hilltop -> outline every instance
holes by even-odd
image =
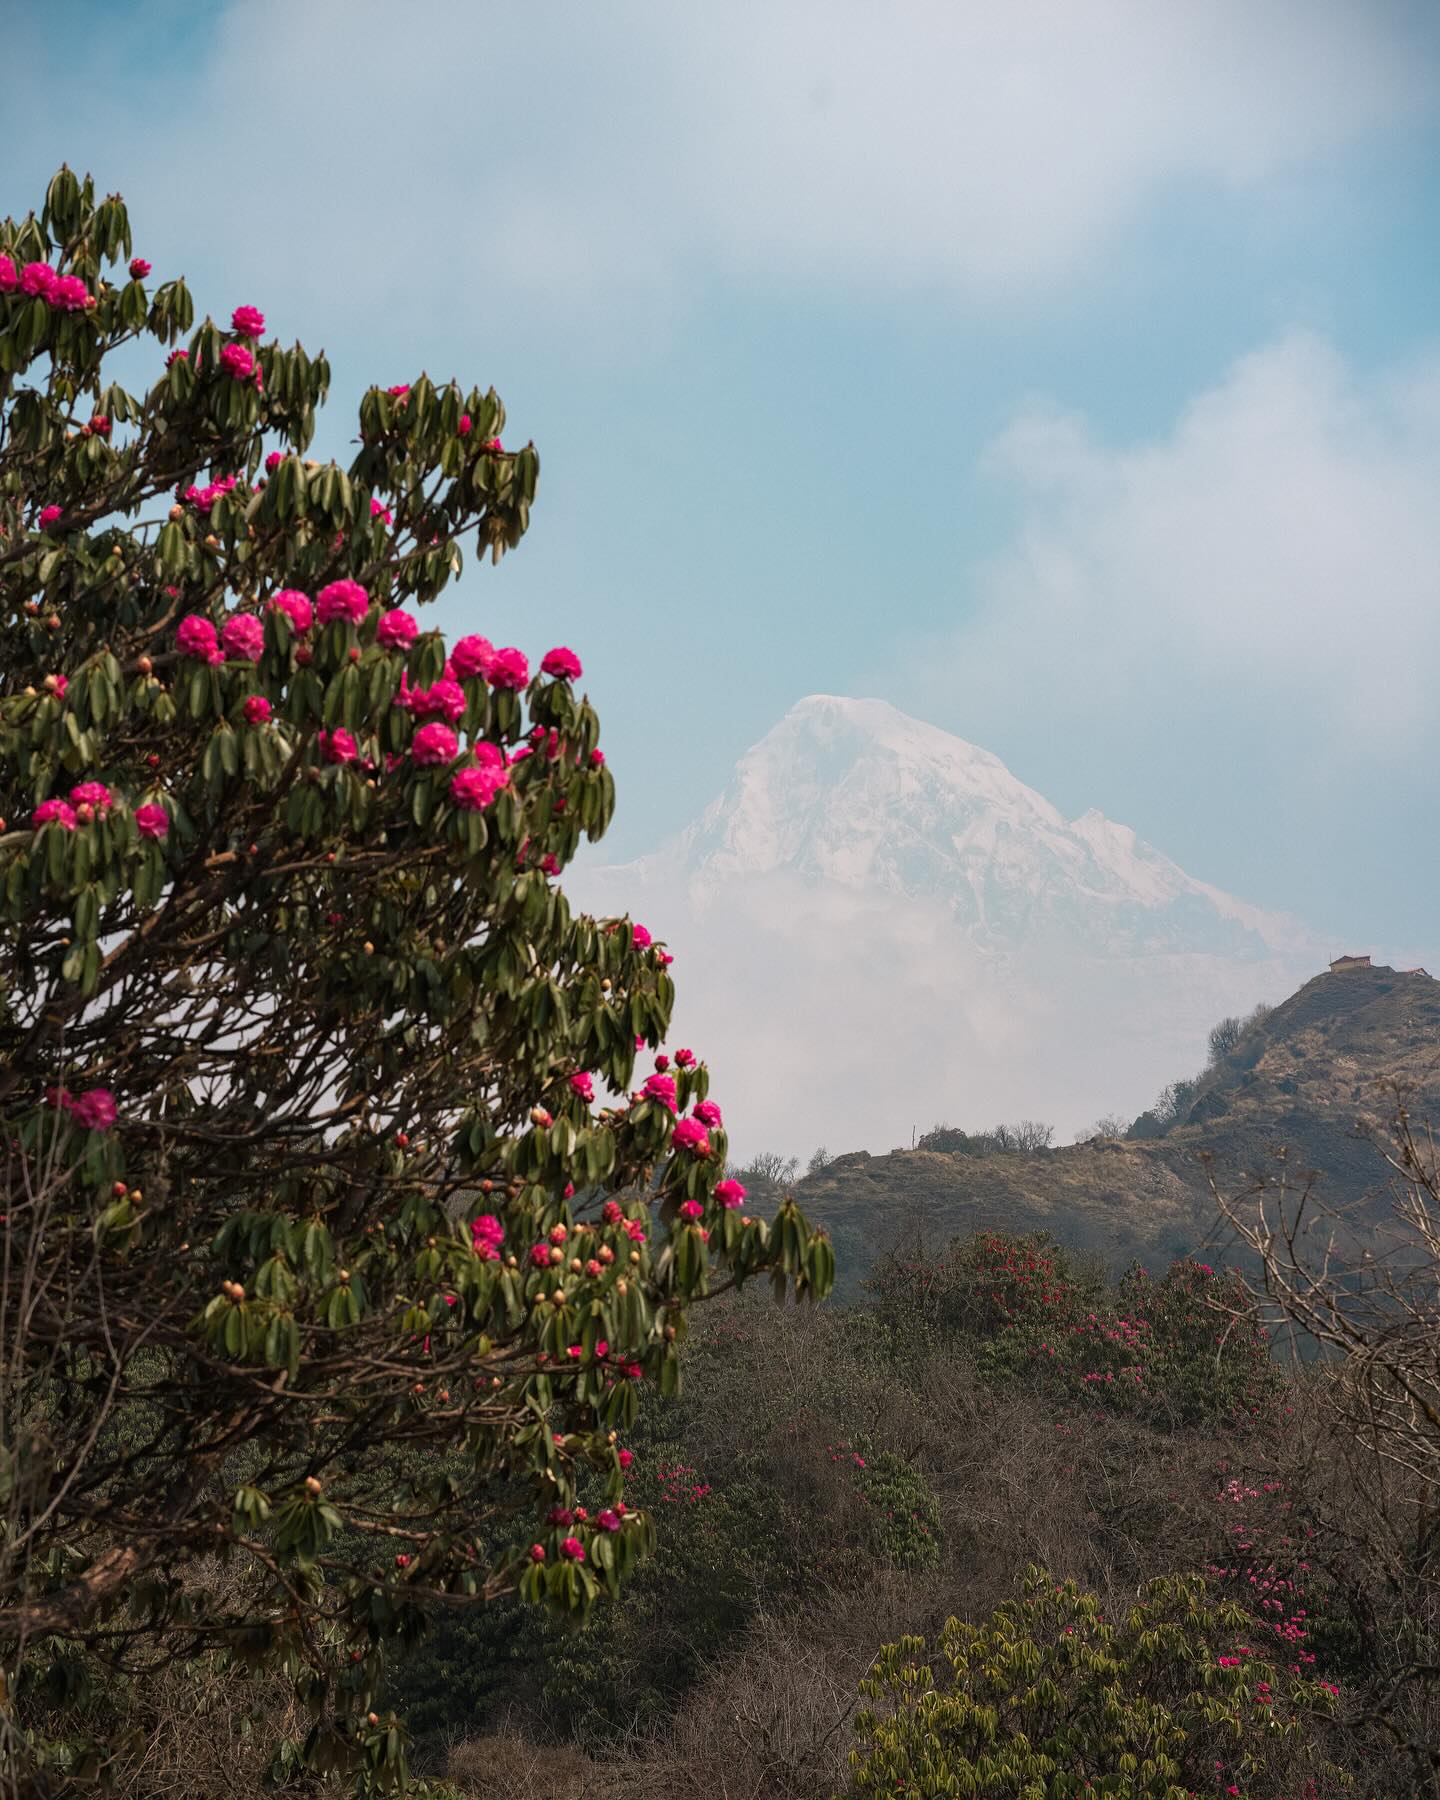
[[[988,1226],[1018,1232],[1044,1228],[1071,1246],[1096,1250],[1110,1262],[1169,1259],[1204,1247],[1215,1218],[1208,1171],[1224,1189],[1238,1191],[1261,1173],[1274,1174],[1281,1150],[1292,1177],[1314,1172],[1328,1201],[1373,1220],[1388,1194],[1387,1174],[1367,1134],[1385,1119],[1387,1083],[1398,1082],[1410,1092],[1412,1117],[1440,1120],[1440,983],[1425,974],[1377,967],[1320,974],[1246,1030],[1233,1049],[1196,1083],[1184,1113],[1154,1136],[1107,1138],[1031,1153],[960,1154],[917,1149],[840,1156],[796,1189],[810,1217],[829,1226],[847,1282],[853,1287],[878,1252],[917,1229],[941,1240]]]

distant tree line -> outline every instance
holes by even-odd
[[[917,1147],[926,1150],[979,1157],[999,1153],[1031,1154],[1052,1147],[1056,1128],[1051,1124],[1033,1119],[1022,1119],[1013,1123],[1000,1123],[988,1130],[972,1133],[944,1124],[937,1124],[919,1138]]]

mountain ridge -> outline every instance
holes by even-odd
[[[1379,967],[1320,973],[1249,1028],[1199,1082],[1183,1115],[1160,1134],[1145,1138],[1102,1138],[1027,1154],[994,1151],[981,1155],[922,1149],[840,1155],[795,1188],[808,1216],[831,1229],[847,1291],[854,1292],[876,1254],[903,1235],[920,1231],[939,1244],[978,1229],[1047,1230],[1071,1248],[1098,1250],[1111,1263],[1159,1260],[1209,1250],[1216,1243],[1212,1177],[1223,1192],[1240,1193],[1261,1177],[1304,1184],[1313,1174],[1320,1199],[1362,1233],[1380,1229],[1388,1216],[1392,1175],[1379,1149],[1398,1087],[1414,1120],[1440,1126],[1440,983],[1423,972]]]

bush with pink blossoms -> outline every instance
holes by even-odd
[[[404,1781],[404,1732],[371,1726],[388,1657],[436,1607],[485,1609],[506,1593],[575,1618],[623,1587],[652,1541],[649,1520],[628,1503],[617,1445],[646,1393],[674,1393],[687,1308],[713,1286],[762,1278],[812,1298],[832,1285],[831,1248],[792,1204],[766,1222],[713,1203],[725,1134],[632,1099],[639,1052],[664,1042],[676,999],[670,973],[622,924],[571,910],[554,880],[614,812],[596,712],[566,678],[531,683],[526,654],[463,638],[449,657],[440,631],[380,635],[444,595],[473,539],[500,565],[528,530],[540,466],[534,447],[488,455],[505,415],[492,391],[419,376],[403,395],[365,389],[349,465],[306,458],[331,375],[326,357],[258,340],[259,318],[197,319],[185,283],[124,280],[132,249],[125,206],[62,170],[38,211],[0,220],[0,494],[13,493],[0,588],[11,653],[0,703],[0,781],[16,817],[0,838],[0,979],[13,1010],[0,1039],[0,1127],[13,1170],[0,1282],[44,1278],[45,1316],[0,1292],[0,1348],[17,1470],[0,1547],[0,1663],[8,1681],[5,1756],[22,1790],[33,1772],[121,1754],[132,1669],[223,1641],[296,1676],[314,1731],[279,1751],[293,1784],[330,1771],[387,1790]],[[709,1074],[701,1064],[676,1077],[681,1113],[707,1100]],[[108,422],[61,456],[80,396]],[[571,1556],[542,1521],[553,1504],[573,1510]],[[442,718],[396,703],[404,691],[443,695]],[[570,1085],[583,1070],[606,1103],[591,1110]],[[395,521],[383,536],[372,527],[372,497]],[[199,1550],[224,1582],[200,1580]]]

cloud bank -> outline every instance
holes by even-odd
[[[517,300],[568,318],[655,304],[703,279],[840,284],[884,297],[919,287],[986,302],[1053,295],[1052,283],[1095,269],[1124,228],[1186,183],[1253,195],[1369,135],[1419,116],[1435,105],[1434,59],[1414,53],[1424,18],[1405,6],[1326,0],[1211,0],[1206,6],[1158,7],[1143,0],[1036,0],[1006,7],[932,0],[885,8],[859,0],[741,0],[699,9],[646,0],[520,8],[410,0],[403,9],[370,0],[255,0],[166,34],[154,4],[89,41],[113,65],[125,30],[136,32],[124,85],[138,131],[104,120],[107,152],[125,162],[131,200],[191,195],[185,224],[223,241],[251,231],[280,246],[275,281],[364,319],[511,310]],[[356,268],[355,246],[377,227],[391,250]],[[85,57],[87,42],[66,40],[66,58]],[[169,38],[176,69],[152,52]],[[43,39],[24,54],[56,54]]]

